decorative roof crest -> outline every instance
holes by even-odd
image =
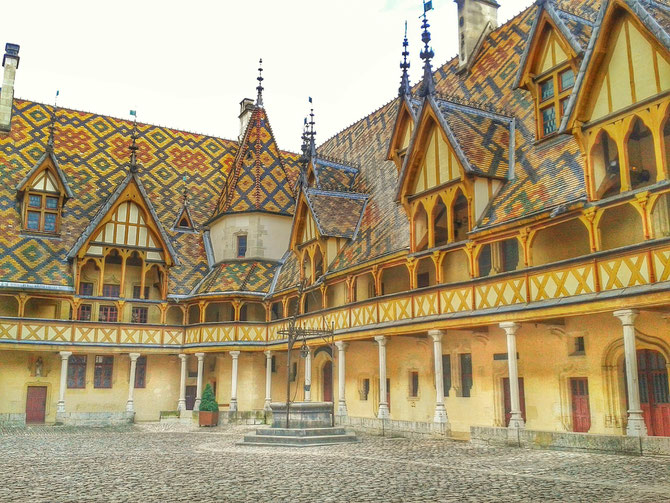
[[[263,107],[262,93],[264,89],[261,82],[265,79],[261,76],[263,71],[262,64],[263,61],[261,57],[259,60],[259,69],[258,67],[259,74],[257,78],[258,83],[257,90],[257,95],[256,106]]]

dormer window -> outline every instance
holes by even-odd
[[[539,129],[540,137],[545,137],[554,133],[557,131],[564,113],[575,80],[573,68],[563,66],[549,75],[542,78],[538,83],[538,89]]]
[[[60,216],[60,209],[62,205],[63,194],[58,183],[53,175],[46,169],[37,175],[24,197],[23,210],[23,215],[24,229],[33,232],[51,233],[54,234],[58,232]]]

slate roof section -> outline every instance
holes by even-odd
[[[251,260],[236,260],[223,262],[215,265],[209,273],[197,286],[191,294],[196,295],[229,292],[250,293],[248,292],[268,294],[273,279],[274,273],[278,266],[279,262]]]
[[[354,237],[358,228],[362,214],[367,202],[367,196],[362,194],[332,192],[307,188],[305,192],[306,199],[319,230],[320,234],[324,237],[341,237],[350,239]]]
[[[358,173],[358,169],[333,160],[317,157],[313,160],[316,185],[319,189],[334,191],[348,191],[352,189],[355,180]]]

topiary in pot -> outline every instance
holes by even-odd
[[[199,426],[218,426],[219,406],[215,399],[213,390],[210,384],[208,382],[203,392],[199,409]]]

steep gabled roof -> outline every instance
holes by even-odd
[[[19,183],[16,189],[18,193],[28,189],[28,184],[35,173],[44,165],[45,161],[50,160],[64,189],[66,198],[73,198],[74,195],[69,185],[67,178],[60,167],[59,163],[51,148],[47,148],[43,155],[39,158],[35,164],[26,175]]]
[[[294,201],[292,187],[292,181],[274,137],[265,109],[257,106],[253,111],[233,165],[232,171],[221,194],[214,218],[224,214],[258,211],[287,215],[293,215]]]
[[[308,205],[322,237],[335,237],[354,238],[359,225],[362,214],[367,203],[368,196],[364,194],[327,191],[315,189],[306,189],[304,193]]]
[[[273,280],[274,274],[279,264],[273,261],[245,260],[235,260],[233,261],[226,261],[215,265],[207,276],[196,286],[190,295],[197,295],[229,292],[248,293],[268,293]]]
[[[324,157],[318,155],[312,160],[316,185],[319,189],[337,191],[348,191],[352,189],[359,171],[356,167],[350,166],[336,160]]]

